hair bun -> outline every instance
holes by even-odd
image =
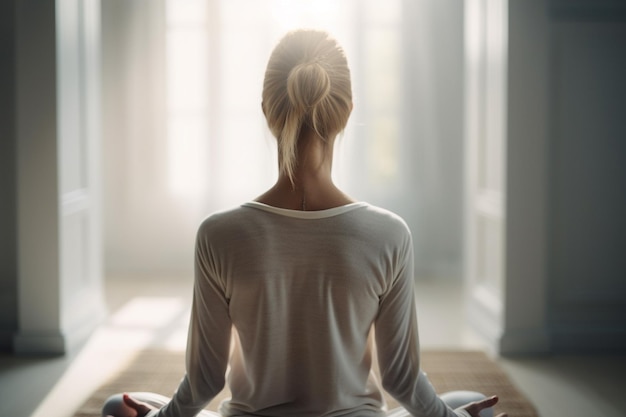
[[[295,108],[303,112],[307,112],[314,107],[321,101],[330,94],[331,88],[331,82],[329,74],[322,64],[314,61],[299,64],[292,68],[287,79],[287,92],[290,101]]]

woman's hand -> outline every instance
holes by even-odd
[[[125,404],[136,412],[137,417],[143,417],[147,415],[151,411],[156,409],[156,408],[147,403],[138,401],[133,398],[124,392],[123,396],[123,400]]]
[[[461,408],[465,410],[473,417],[480,417],[480,411],[487,408],[493,407],[498,401],[498,396],[491,396],[493,397],[486,398],[482,400],[469,403],[462,407]],[[501,413],[495,417],[507,417],[507,413]]]

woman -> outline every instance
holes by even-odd
[[[275,185],[254,201],[207,218],[199,228],[196,244],[194,296],[187,351],[187,372],[172,400],[144,392],[110,398],[105,405],[102,415],[125,416],[258,416],[478,416],[480,411],[492,407],[498,399],[461,391],[438,397],[420,368],[418,335],[413,292],[413,251],[410,231],[402,219],[387,211],[352,199],[335,186],[331,177],[334,138],[344,129],[352,109],[350,72],[342,49],[323,31],[297,31],[287,34],[272,52],[265,75],[262,106],[268,125],[278,142],[280,175]],[[371,357],[375,344],[383,387],[404,407],[386,412],[381,390],[371,371]],[[232,398],[220,404],[220,415],[202,410],[225,385],[226,366]]]

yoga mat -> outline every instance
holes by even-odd
[[[456,390],[467,390],[481,392],[487,395],[497,394],[501,401],[494,408],[495,414],[506,411],[510,417],[538,417],[536,410],[529,400],[520,393],[497,363],[489,359],[484,353],[476,351],[453,351],[427,350],[422,352],[422,367],[438,393]],[[99,417],[102,404],[110,395],[121,392],[147,391],[169,396],[175,391],[184,372],[184,352],[175,352],[164,350],[146,350],[140,352],[125,369],[102,386],[77,410],[73,417]],[[230,396],[226,389],[212,401],[207,408],[215,411],[221,400]],[[394,399],[386,395],[389,409],[398,406]]]

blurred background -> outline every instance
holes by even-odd
[[[210,213],[254,198],[274,183],[277,174],[276,147],[261,112],[260,99],[265,66],[275,43],[288,31],[300,27],[325,29],[344,47],[352,70],[355,108],[346,131],[337,146],[338,156],[334,165],[336,182],[355,198],[389,208],[403,216],[414,232],[417,275],[460,280],[462,256],[463,120],[463,3],[458,1],[419,2],[391,1],[273,0],[249,1],[167,0],[103,1],[102,16],[104,203],[105,268],[107,275],[173,275],[191,272],[191,255],[196,226]]]
[[[277,172],[275,144],[262,117],[260,98],[264,68],[274,44],[290,29],[307,26],[328,30],[344,46],[353,74],[355,108],[346,130],[337,145],[336,182],[355,198],[388,208],[406,218],[415,239],[416,281],[451,285],[439,304],[458,293],[461,324],[471,323],[494,353],[617,350],[626,348],[626,191],[626,131],[623,114],[626,91],[626,5],[612,0],[592,1],[400,0],[378,1],[282,0],[61,0],[51,3],[9,1],[2,5],[1,129],[2,139],[0,289],[0,347],[18,352],[65,352],[84,338],[107,314],[106,288],[111,281],[190,280],[195,228],[209,214],[253,199],[272,184]]]
[[[275,142],[267,130],[260,106],[263,74],[271,49],[286,31],[302,26],[328,30],[344,46],[352,72],[355,109],[337,146],[334,180],[354,198],[391,209],[405,218],[414,233],[418,311],[423,347],[484,350],[499,362],[544,416],[623,416],[626,328],[626,6],[622,0],[127,0],[5,0],[0,7],[0,415],[66,416],[138,350],[148,347],[183,349],[191,288],[194,236],[199,222],[209,214],[251,200],[272,185],[277,173]]]
[[[439,302],[459,305],[460,325],[471,324],[494,353],[618,350],[626,348],[626,217],[626,131],[623,114],[626,91],[626,5],[614,0],[591,1],[403,0],[289,0],[61,0],[51,3],[9,1],[2,4],[1,131],[2,139],[0,289],[0,347],[17,352],[65,352],[81,340],[105,317],[112,298],[104,294],[111,282],[190,280],[195,228],[208,214],[251,200],[272,185],[277,173],[275,144],[263,121],[260,100],[264,68],[275,43],[289,30],[305,26],[328,30],[344,47],[353,73],[354,113],[338,143],[334,174],[339,185],[355,198],[388,208],[405,217],[415,236],[416,281],[448,286]]]

